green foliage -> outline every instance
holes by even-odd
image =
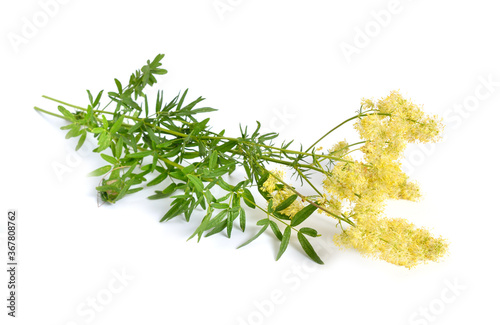
[[[200,207],[205,211],[204,217],[190,238],[208,237],[224,231],[229,239],[235,229],[234,223],[238,220],[239,229],[244,232],[248,226],[245,208],[257,209],[256,213],[264,213],[267,217],[256,222],[261,229],[240,247],[246,246],[260,236],[269,228],[280,243],[276,260],[280,258],[289,246],[293,231],[297,233],[299,243],[309,257],[319,263],[323,263],[305,236],[318,237],[317,231],[306,226],[298,230],[294,227],[305,221],[317,208],[314,198],[297,194],[291,196],[273,208],[271,195],[261,188],[270,175],[266,165],[270,162],[278,163],[292,168],[301,173],[296,176],[302,180],[308,172],[317,171],[320,166],[316,154],[288,149],[293,141],[276,146],[272,142],[279,134],[273,133],[261,134],[259,121],[253,133],[240,126],[240,137],[234,138],[225,136],[225,131],[213,132],[209,124],[210,118],[200,119],[199,115],[217,111],[210,107],[197,107],[205,100],[202,96],[190,101],[187,89],[169,101],[165,101],[162,90],[157,92],[153,103],[143,91],[157,82],[156,76],[166,74],[167,70],[161,68],[164,55],[160,54],[132,74],[126,84],[114,78],[116,90],[107,92],[108,103],[102,105],[104,90],[100,91],[95,97],[87,90],[89,102],[86,108],[67,104],[58,105],[60,116],[70,123],[60,129],[67,130],[66,138],[78,137],[77,151],[90,135],[97,139],[97,146],[93,151],[98,152],[106,164],[88,175],[102,177],[97,189],[102,202],[115,203],[128,195],[153,186],[162,186],[164,190],[156,190],[148,198],[152,200],[170,200],[170,207],[159,220],[163,222],[182,215],[188,222],[195,208]],[[292,204],[298,197],[310,203],[291,219],[281,212]],[[233,185],[228,179],[237,167],[245,171],[246,177]],[[266,209],[260,206],[254,196],[258,192],[267,204]],[[217,187],[224,193],[217,197],[213,187]],[[66,107],[76,108],[77,112],[71,113]],[[285,227],[280,231],[279,223]],[[289,186],[284,183],[279,186]]]

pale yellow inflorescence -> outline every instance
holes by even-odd
[[[338,236],[334,237],[334,241],[341,246],[354,247],[364,255],[378,258],[394,264],[411,268],[422,262],[429,261],[437,261],[447,252],[447,244],[445,240],[440,237],[438,238],[433,237],[426,229],[416,228],[414,225],[403,219],[394,219],[371,217],[360,219],[356,227],[352,227]]]
[[[432,237],[427,230],[417,228],[412,224],[402,219],[389,219],[381,217],[386,199],[401,199],[415,201],[422,196],[416,183],[409,181],[408,177],[401,169],[400,159],[407,144],[417,142],[424,143],[438,141],[443,126],[437,116],[426,116],[420,107],[403,98],[399,92],[393,91],[390,95],[376,102],[363,98],[362,105],[367,115],[359,118],[354,126],[362,139],[366,141],[360,149],[363,154],[363,160],[355,160],[348,153],[346,141],[340,141],[328,153],[349,162],[337,161],[330,171],[331,175],[324,180],[325,197],[321,200],[322,206],[334,213],[342,213],[355,222],[356,226],[347,229],[333,239],[336,244],[346,247],[353,247],[365,255],[379,258],[394,264],[410,268],[425,261],[436,261],[446,253],[448,245],[444,239]]]

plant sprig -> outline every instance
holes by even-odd
[[[154,85],[157,81],[156,76],[166,74],[167,70],[161,68],[164,55],[160,54],[131,75],[126,85],[115,78],[116,90],[107,92],[108,103],[104,103],[103,89],[94,97],[88,89],[89,104],[85,107],[70,104],[47,96],[43,97],[57,103],[59,114],[34,107],[38,111],[67,120],[69,124],[60,128],[67,131],[66,138],[79,138],[75,150],[79,150],[89,135],[97,139],[97,146],[94,151],[100,154],[106,164],[90,173],[89,176],[98,176],[102,178],[96,189],[102,202],[115,203],[125,196],[152,186],[164,186],[163,190],[157,190],[148,198],[152,200],[171,199],[170,207],[161,218],[161,223],[182,215],[188,222],[196,207],[200,207],[205,211],[205,215],[189,239],[197,237],[198,242],[203,236],[207,237],[225,231],[230,238],[237,220],[241,231],[246,229],[246,209],[258,209],[266,216],[255,223],[262,228],[253,237],[238,247],[245,246],[257,238],[269,228],[280,243],[276,259],[280,258],[289,245],[292,232],[296,233],[299,242],[305,253],[315,262],[324,264],[306,237],[319,237],[318,231],[309,227],[298,227],[318,210],[336,219],[340,225],[356,226],[352,216],[334,211],[324,204],[325,196],[311,181],[311,175],[318,173],[332,178],[331,165],[355,163],[351,159],[334,151],[323,153],[316,150],[316,145],[332,132],[349,121],[375,114],[385,117],[392,114],[372,110],[362,111],[331,129],[306,149],[291,150],[292,141],[277,145],[273,142],[279,135],[273,132],[261,134],[259,121],[253,132],[240,126],[240,135],[236,137],[225,136],[225,130],[214,132],[209,125],[210,120],[203,115],[217,110],[210,107],[199,106],[205,98],[199,97],[189,103],[187,89],[170,100],[165,100],[162,91],[158,90],[153,101],[144,92],[146,88]],[[306,184],[317,194],[305,195],[268,167],[270,163],[281,165],[292,170],[301,184]],[[238,168],[245,170],[245,178],[234,184],[228,183],[228,177]],[[274,190],[289,191],[289,195],[279,201],[272,194]],[[361,141],[341,148],[355,150],[368,141]],[[268,206],[260,206],[253,196],[259,193]],[[300,201],[308,204],[287,214]],[[214,187],[219,187],[223,194],[216,196]],[[70,112],[67,108],[73,108],[76,112]],[[370,163],[362,165],[370,169]],[[266,189],[271,182],[274,187]]]

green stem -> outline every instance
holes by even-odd
[[[302,178],[302,179],[306,180],[306,181],[316,192],[317,193],[322,197],[323,195],[312,183],[302,172],[299,168],[296,167],[295,169],[299,174]]]
[[[319,139],[310,146],[306,151],[307,152],[310,150],[317,144],[331,133],[341,126],[350,121],[360,117],[370,115],[365,112],[363,114],[359,114],[348,119],[344,121],[330,130]],[[389,116],[392,114],[384,113],[375,113],[378,115],[384,115]]]
[[[88,109],[79,106],[73,105],[69,103],[61,101],[45,95],[42,95],[42,97],[53,101],[70,107],[82,110],[86,110]]]
[[[235,138],[218,136],[209,136],[199,137],[199,139],[216,139],[241,142],[247,144],[252,145],[256,144],[262,147],[278,151],[284,153],[299,155],[303,155],[320,157],[347,162],[351,162],[331,156],[323,155],[319,155],[306,152],[308,151],[329,134],[342,125],[353,119],[363,115],[358,115],[343,122],[328,132],[304,152],[274,147],[259,143],[250,142]],[[298,192],[291,186],[261,166],[262,168],[297,195],[303,200],[309,203],[342,221],[354,226],[354,224],[349,220],[335,214],[322,207],[315,202]],[[318,194],[321,194],[302,173],[297,167],[309,168],[324,173],[324,171],[310,165],[296,164],[268,157],[259,157],[262,159],[267,161],[274,162],[294,167],[300,174],[312,187]],[[148,123],[143,123],[164,133],[184,138],[190,136],[183,133],[173,131]],[[43,97],[61,104],[80,110],[86,111],[87,109],[44,95]],[[158,157],[158,158],[166,163],[181,169],[185,168],[184,167],[166,158]],[[35,110],[60,118],[66,119],[64,116],[47,111],[35,106]],[[145,121],[143,119],[131,116],[126,116],[126,118],[138,121]],[[94,110],[94,112],[98,113],[115,115],[114,113],[102,111],[103,110]],[[273,216],[275,219],[289,226],[285,222]],[[259,206],[255,205],[267,214],[269,213]],[[147,149],[141,147],[137,148],[142,151]],[[123,124],[126,127],[131,127],[131,125]]]
[[[254,203],[249,201],[247,198],[243,197],[242,198],[248,202],[253,203],[254,205],[268,216],[268,220],[270,215],[271,216],[276,220],[280,222],[286,226],[289,226],[294,230],[297,232],[300,232],[294,227],[290,226],[291,225],[282,220],[269,213],[268,211],[258,205]]]
[[[54,113],[40,108],[35,106],[34,109],[36,110],[44,113],[50,115],[63,119],[68,120],[65,116]]]
[[[36,110],[44,113],[50,115],[63,119],[68,120],[65,116],[54,113],[51,112],[40,108],[35,106],[34,109]],[[164,162],[168,164],[176,167],[182,170],[185,167],[172,161],[166,158],[159,156],[158,158]],[[145,151],[148,149],[138,146],[137,150],[141,151]],[[124,124],[122,125],[126,127],[131,127],[130,125]],[[68,104],[63,102],[57,101],[59,102],[66,105]],[[76,108],[78,107],[72,106],[70,106]]]
[[[285,149],[266,145],[264,144],[245,141],[241,139],[229,137],[219,136],[202,136],[197,139],[204,139],[208,140],[212,139],[216,140],[217,139],[221,140],[234,141],[240,142],[251,145],[255,144],[262,147],[279,151],[285,153],[300,155],[313,156],[313,154],[311,153]],[[182,133],[174,131],[169,130],[149,123],[143,123],[148,126],[156,129],[165,133],[181,137],[188,137],[189,135]],[[42,97],[73,108],[86,111],[87,109],[79,106],[73,105],[63,101],[61,101],[45,95],[42,96]],[[353,161],[350,161],[326,155],[314,154],[317,157],[321,157],[349,163]],[[114,113],[100,110],[94,110],[94,112],[98,113],[114,115]],[[131,119],[135,121],[143,121],[143,119],[131,116],[126,116],[126,118]]]
[[[356,145],[361,144],[368,142],[368,141],[364,140],[366,141],[362,141],[347,145],[344,147],[335,151],[330,153],[332,155],[336,153],[341,151],[342,150]],[[318,160],[320,162],[322,162],[328,158],[323,158]],[[354,151],[353,149],[351,152]],[[347,152],[346,156],[348,154]]]
[[[294,163],[276,159],[267,157],[258,157],[261,159],[266,161],[273,162],[280,164],[285,165],[292,167],[298,166],[299,167],[311,169],[319,172],[324,173],[324,171],[316,167],[314,167],[310,165],[298,164],[294,164]]]
[[[159,159],[166,163],[172,166],[176,167],[181,170],[185,168],[185,167],[166,158],[159,156],[158,155],[158,159]],[[142,146],[137,146],[137,149],[140,151],[146,151],[149,149],[145,148],[141,147]]]

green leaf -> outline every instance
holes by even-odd
[[[188,209],[184,212],[184,216],[187,223],[188,221],[189,223],[191,215],[195,208],[199,205],[200,205],[199,201],[194,201],[193,197],[190,201],[189,199],[190,205],[186,208]]]
[[[192,114],[191,111],[193,107],[197,105],[196,104],[204,100],[204,98],[200,96],[195,100],[189,104],[183,107],[181,111],[187,111],[191,112],[188,114]]]
[[[153,143],[154,142],[156,144],[160,143],[161,139],[156,136],[154,132],[149,126],[145,126],[147,132],[149,137]]]
[[[200,152],[196,151],[198,152],[184,152],[183,157],[183,158],[187,160],[188,159],[192,159],[196,158],[200,156]]]
[[[178,189],[181,184],[171,183],[173,184],[171,184],[166,188],[162,191],[162,193],[171,195],[176,189]]]
[[[219,203],[215,202],[211,204],[212,207],[216,209],[227,209],[229,208],[229,204],[225,203]]]
[[[296,199],[299,196],[295,194],[293,194],[278,205],[275,209],[275,211],[280,211],[285,209],[291,205]]]
[[[251,192],[246,188],[244,188],[243,191],[242,196],[246,205],[251,208],[253,209],[256,207],[255,202],[255,200]]]
[[[61,130],[69,130],[73,128],[74,128],[75,124],[76,123],[70,123],[72,124],[68,124],[60,127]]]
[[[246,213],[244,209],[240,207],[240,217],[239,215],[240,223],[240,227],[243,232],[245,231],[246,227]]]
[[[87,176],[101,176],[109,172],[112,168],[112,166],[111,165],[107,165],[102,167],[101,167],[89,173]]]
[[[96,107],[98,105],[101,98],[102,94],[104,90],[101,90],[96,98],[92,104],[93,107]]]
[[[204,187],[202,182],[197,176],[190,174],[187,175],[187,176],[190,181],[192,182],[195,187],[197,191],[202,192]]]
[[[102,186],[97,186],[95,189],[98,191],[110,191],[119,192],[120,190],[121,189],[117,186],[107,185],[100,185]]]
[[[120,200],[128,191],[131,185],[132,185],[130,181],[127,181],[127,182],[123,188],[120,191],[118,195],[115,200],[116,201]]]
[[[121,126],[125,117],[125,115],[121,115],[118,119],[113,125],[110,130],[110,133],[113,134],[117,132]]]
[[[185,167],[181,170],[183,174],[187,176],[188,174],[192,174],[194,172],[195,168],[196,168],[194,164],[190,164],[192,165],[189,165]]]
[[[216,226],[208,233],[204,236],[207,237],[208,237],[220,232],[227,227],[227,223],[226,221],[222,221]]]
[[[217,147],[219,152],[225,152],[231,149],[238,144],[238,142],[233,140],[231,140],[225,143],[220,146]]]
[[[165,54],[158,54],[150,65],[155,68],[157,68],[162,65],[160,61],[164,58]]]
[[[180,99],[177,106],[176,110],[181,110],[183,102],[187,94],[188,90],[189,89],[186,89]]]
[[[154,179],[148,183],[147,182],[147,186],[151,186],[156,185],[160,183],[168,177],[168,173],[167,172],[163,172],[165,173],[162,173]],[[174,184],[173,184],[174,186],[176,185]]]
[[[261,143],[263,143],[265,141],[271,140],[279,136],[279,134],[275,133],[269,133],[264,135],[263,135],[259,137],[258,141]]]
[[[319,236],[316,230],[312,228],[306,227],[304,227],[300,229],[300,232],[306,235],[313,237],[319,237]]]
[[[103,132],[99,137],[98,143],[99,145],[97,152],[103,151],[104,150],[110,146],[111,142],[111,135],[107,132]]]
[[[241,202],[240,203],[241,199],[239,196],[235,195],[233,195],[232,200],[232,209],[235,210],[239,210],[239,209]]]
[[[274,202],[273,204],[273,199],[271,198],[268,202],[267,212],[269,213],[273,213],[273,208]]]
[[[139,188],[130,189],[126,192],[127,196],[129,194],[132,194],[140,191],[143,190],[143,187],[137,187]]]
[[[317,254],[312,246],[305,236],[300,232],[297,233],[297,234],[299,242],[306,254],[314,261],[319,264],[324,264],[324,263]]]
[[[210,220],[211,214],[211,212],[208,212],[202,220],[202,221],[195,231],[193,233],[188,239],[189,240],[195,236],[196,235],[198,235],[198,242],[199,242],[204,231],[207,230],[207,226]]]
[[[226,191],[231,192],[233,190],[233,186],[232,186],[224,181],[222,178],[218,178],[217,184],[223,189]]]
[[[86,91],[88,95],[89,101],[90,102],[92,106],[94,106],[93,103],[93,97],[90,91],[87,89]]]
[[[317,208],[317,207],[311,204],[308,205],[294,215],[292,218],[291,225],[293,227],[298,225],[307,219]]]
[[[158,90],[156,99],[155,112],[158,113],[161,111],[163,100],[163,91]]]
[[[175,171],[169,172],[171,173],[169,174],[172,178],[184,181],[185,181],[189,180],[187,178],[182,171],[178,170],[173,170]]]
[[[167,105],[166,104],[162,110],[162,113],[166,114],[170,111],[176,106],[177,98],[178,100],[178,95],[177,94]]]
[[[81,135],[76,147],[75,150],[76,151],[80,149],[84,143],[86,139],[87,132],[84,128],[81,133]]]
[[[259,237],[267,228],[269,225],[269,219],[263,219],[256,223],[259,225],[261,225],[263,226],[258,233],[251,238],[249,240],[237,247],[238,249],[245,246],[249,244]]]
[[[275,222],[271,220],[270,221],[270,225],[273,232],[278,239],[279,240],[281,241],[283,237],[283,236],[279,228]]]
[[[91,120],[92,117],[93,119],[93,109],[91,105],[88,105],[87,110],[84,117],[84,122],[87,123]]]
[[[230,211],[227,220],[227,235],[230,239],[232,233],[233,225],[234,220],[236,219],[239,213],[239,209],[235,210],[237,211]]]
[[[207,177],[218,177],[228,173],[229,172],[229,168],[228,170],[227,166],[223,166],[223,167],[218,168],[212,171],[207,173]]]
[[[71,128],[68,132],[65,137],[67,139],[74,137],[76,137],[80,135],[80,125],[76,123],[72,124],[71,123]]]
[[[258,136],[259,133],[257,132],[259,131],[261,127],[261,123],[258,121],[256,121],[257,125],[257,127],[253,134],[252,134],[251,138],[253,139],[257,136]],[[245,129],[245,135],[246,133],[246,127]],[[241,125],[240,128],[241,130]],[[242,133],[243,135],[243,132]]]
[[[217,166],[218,153],[217,150],[215,150],[211,153],[209,161],[209,168],[210,170],[214,170]]]
[[[177,188],[177,184],[173,183],[172,183],[162,191],[155,191],[156,194],[152,195],[147,198],[153,200],[166,198],[170,196],[174,193]]]
[[[147,199],[154,200],[163,199],[168,197],[171,195],[169,194],[165,194],[161,192],[163,191],[155,191],[155,194],[147,197],[149,198]]]
[[[138,163],[137,161],[134,161],[130,166],[123,176],[124,179],[128,177],[132,177],[131,176]]]
[[[123,147],[123,137],[120,136],[116,144],[115,149],[115,156],[116,158],[120,158],[122,153]]]
[[[148,117],[149,115],[149,102],[147,98],[147,96],[146,94],[144,99],[145,109],[145,116]]]
[[[182,200],[178,201],[172,206],[171,204],[171,207],[167,212],[161,219],[160,222],[168,221],[169,220],[176,216],[181,214],[187,207],[184,203],[188,201],[183,202]]]
[[[76,117],[70,112],[65,108],[64,107],[59,105],[58,108],[58,110],[62,113],[65,118],[73,122],[76,122]]]
[[[203,108],[199,108],[190,110],[191,115],[192,114],[203,113],[216,111],[218,110],[213,108],[207,107],[201,107]]]
[[[272,214],[277,218],[283,220],[290,220],[290,216],[283,214],[279,212],[274,211]]]
[[[134,132],[140,128],[144,125],[144,120],[143,122],[142,120],[138,122],[128,130],[129,135],[130,134]]]
[[[262,219],[256,222],[258,223],[255,224],[262,226],[263,226],[269,223],[270,221],[270,219],[266,218],[264,219]]]
[[[156,146],[158,148],[165,148],[169,147],[173,145],[175,141],[177,141],[180,139],[174,139],[176,140],[171,140],[165,141],[161,143]]]
[[[162,157],[167,158],[173,157],[178,155],[179,154],[181,150],[181,146],[176,146],[178,147],[175,147],[170,151],[167,153],[163,155],[162,156]]]
[[[109,123],[107,120],[105,115],[103,114],[101,114],[102,123],[103,123],[102,127],[105,129],[108,129]]]
[[[207,221],[206,229],[210,229],[214,227],[220,222],[221,222],[228,213],[228,211],[226,210],[222,210],[212,219],[208,222]]]
[[[107,155],[103,153],[102,152],[101,156],[103,159],[110,163],[114,165],[118,163],[118,160],[111,156]]]
[[[277,261],[280,258],[287,248],[290,240],[291,234],[291,227],[289,226],[287,226],[284,231],[280,246],[276,259]]]
[[[250,180],[243,180],[245,181],[241,181],[236,185],[234,186],[233,191],[235,192],[239,191],[239,189],[243,187],[248,185],[249,181]]]
[[[149,151],[144,151],[128,154],[125,157],[125,159],[138,158],[142,158],[153,154],[155,152],[151,150],[147,150]]]
[[[117,79],[115,78],[114,80],[117,87],[118,91],[121,95],[122,92],[122,88],[123,90],[121,82]]]

